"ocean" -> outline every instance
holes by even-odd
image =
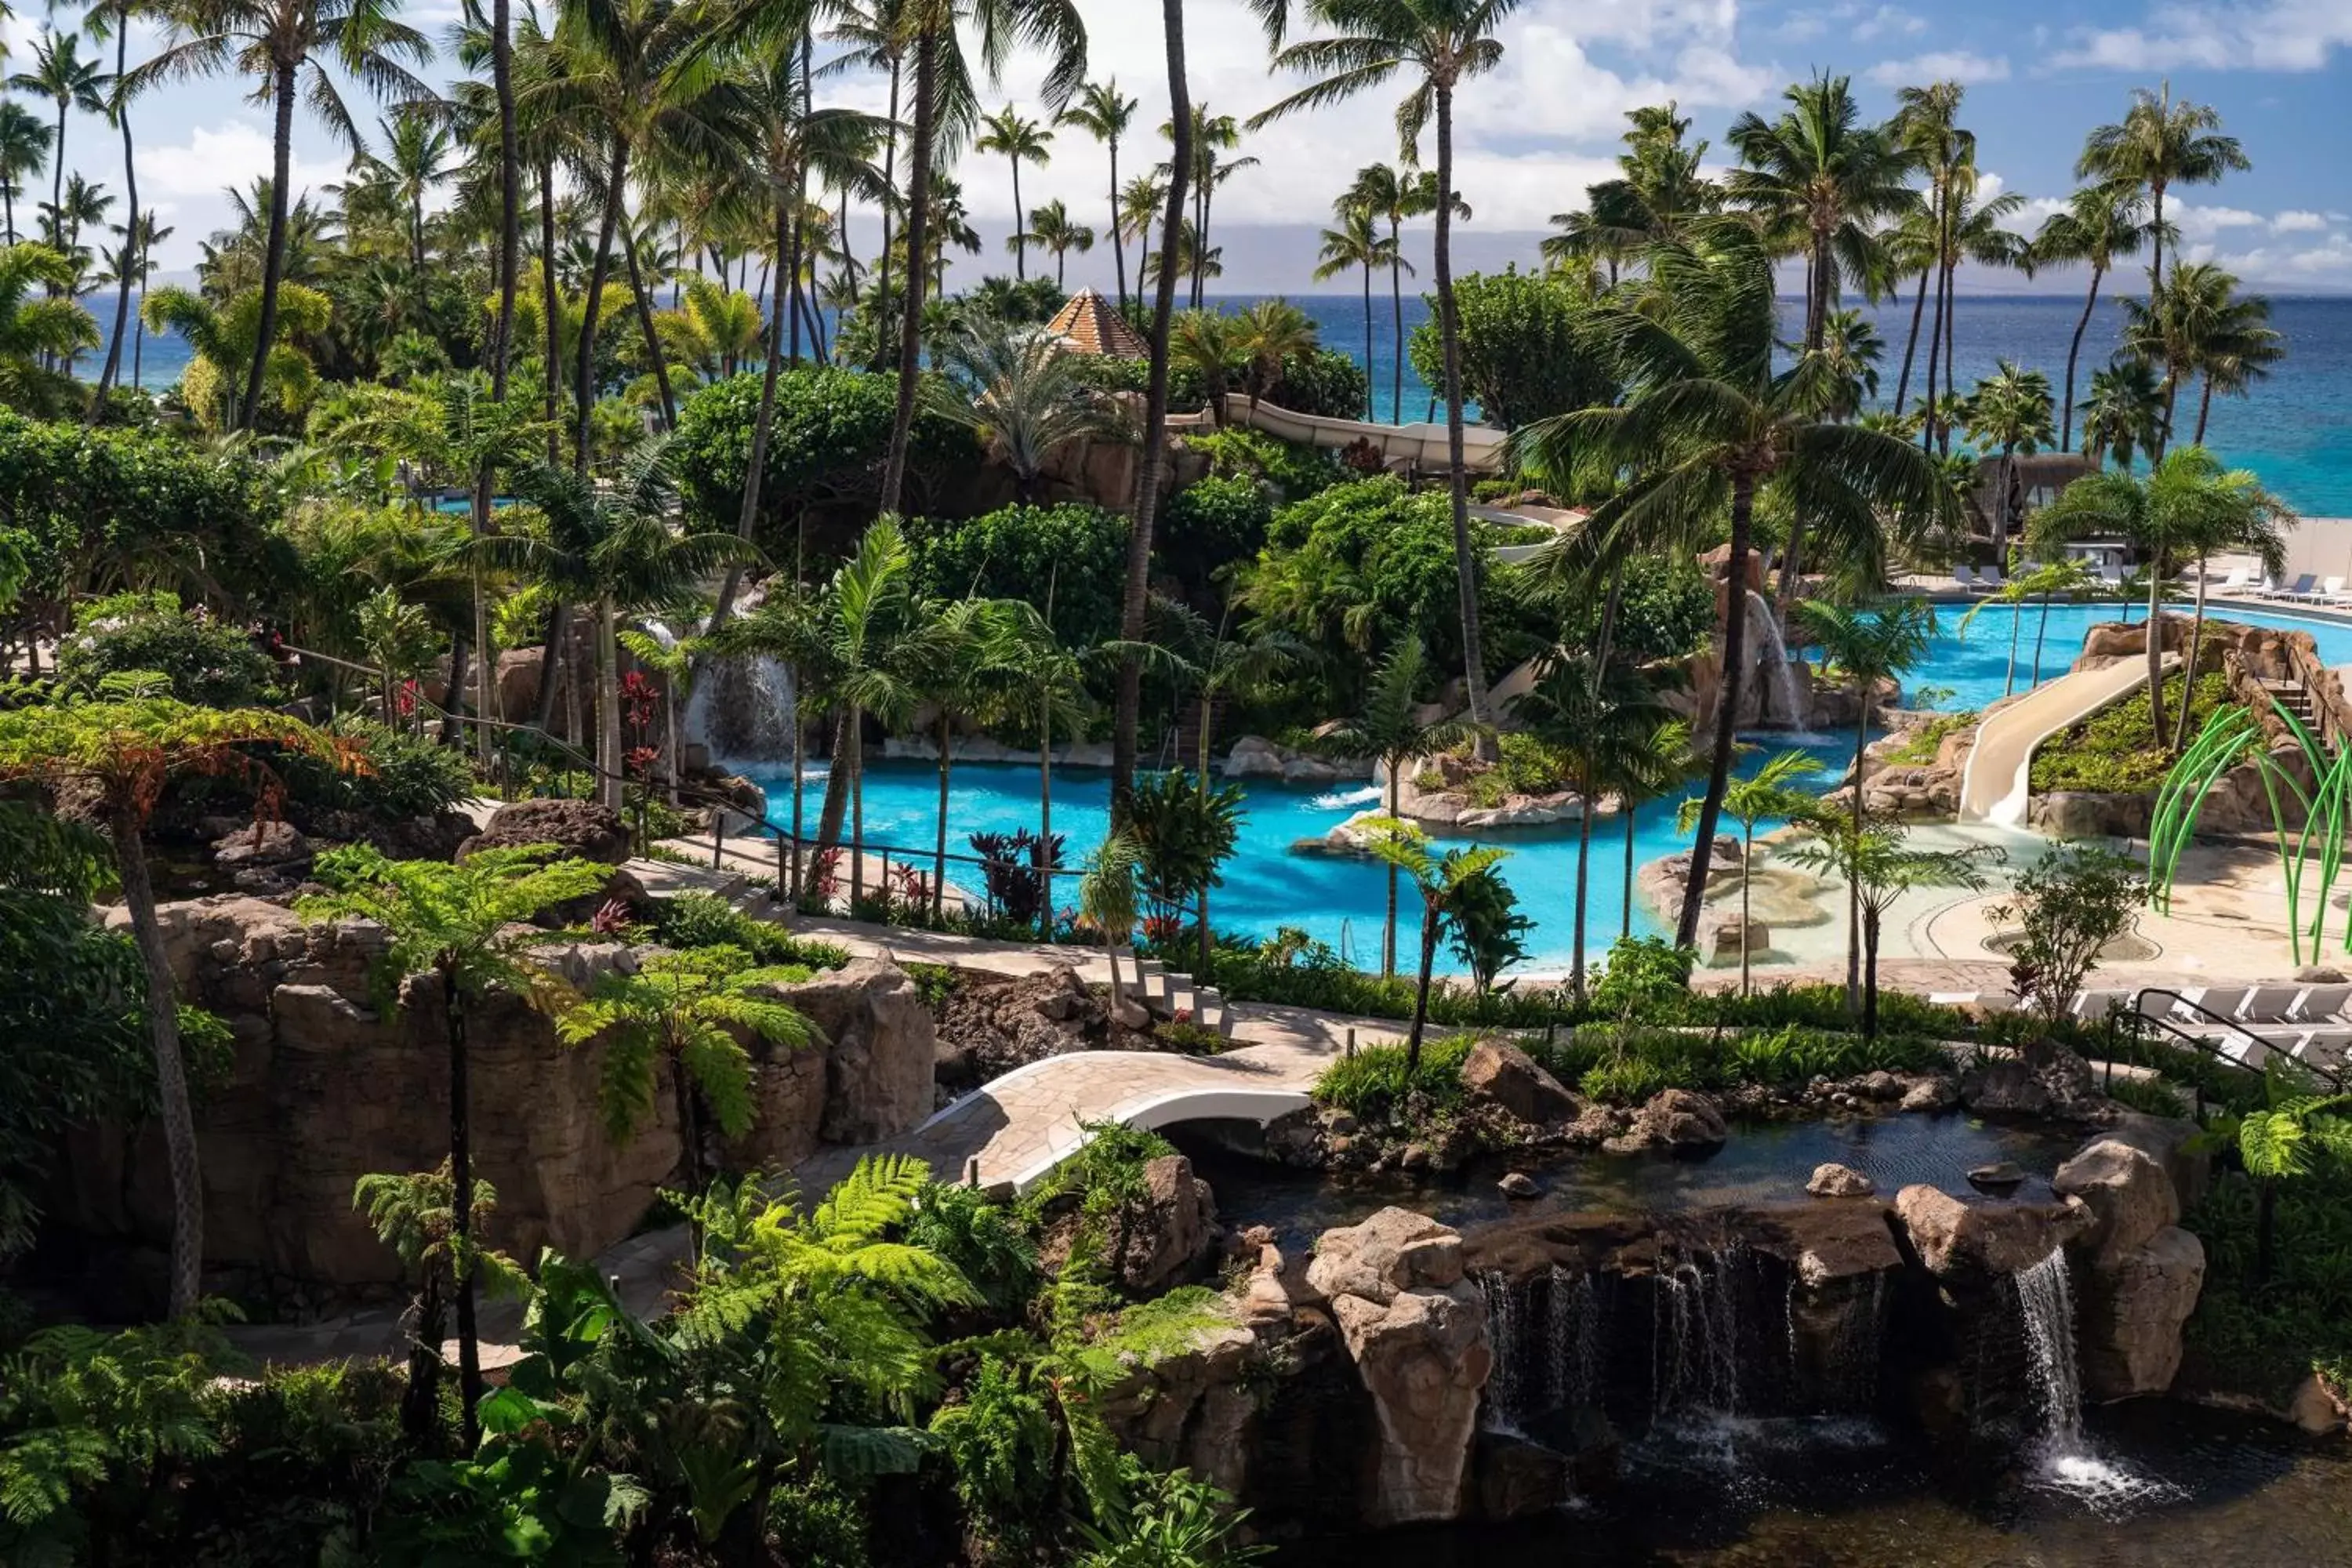
[[[2286,337],[2287,358],[2248,398],[2216,400],[2208,441],[2229,464],[2251,468],[2288,503],[2306,516],[2352,517],[2352,299],[2283,298],[2273,300],[2273,325]],[[2082,308],[2080,297],[1962,297],[1956,323],[1958,383],[1964,391],[2003,359],[2047,373],[2055,387],[2063,381],[2068,343]],[[1375,416],[1404,423],[1431,416],[1431,394],[1407,361],[1401,400],[1391,396],[1394,339],[1388,300],[1376,290],[1370,339]],[[1324,345],[1362,360],[1367,343],[1360,294],[1336,293],[1290,297],[1317,321]],[[2124,322],[2120,306],[2104,301],[2086,335],[2077,381],[2077,399],[2085,395],[2090,373],[2113,354]],[[174,336],[147,335],[140,380],[158,393],[176,383],[188,359],[187,345]],[[1890,402],[1909,322],[1908,307],[1891,305],[1869,310],[1888,347],[1882,370],[1882,394]],[[1403,302],[1406,336],[1430,315],[1423,298],[1410,294]],[[110,293],[87,300],[104,335],[110,328],[114,299]],[[1225,309],[1240,309],[1255,296],[1224,296],[1212,301]],[[1924,375],[1924,346],[1913,389]],[[94,375],[103,349],[84,372]],[[131,345],[125,337],[125,375]]]

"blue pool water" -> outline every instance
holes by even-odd
[[[1379,799],[1369,784],[1322,790],[1251,780],[1240,848],[1224,868],[1225,884],[1213,895],[1212,918],[1218,928],[1261,936],[1296,925],[1367,967],[1377,967],[1386,886],[1383,868],[1360,859],[1292,854],[1295,841],[1319,836]],[[1536,926],[1526,938],[1531,973],[1559,973],[1570,960],[1576,829],[1562,827],[1511,829],[1473,837],[1510,850],[1500,869]],[[1907,685],[1948,688],[1932,705],[1948,711],[1979,708],[2002,695],[2011,609],[1988,606],[1961,637],[1958,606],[1938,606],[1939,628],[1926,663]],[[971,763],[955,768],[950,814],[950,851],[968,855],[967,834],[1038,826],[1038,778],[1034,766]],[[927,764],[868,763],[865,799],[866,843],[928,851],[936,826],[936,772]],[[1108,777],[1097,769],[1065,769],[1055,774],[1052,816],[1071,863],[1081,861],[1100,841],[1108,826]],[[1622,823],[1606,816],[1596,824],[1588,894],[1587,953],[1597,957],[1619,933],[1622,907]],[[2116,605],[2053,605],[2043,658],[2044,679],[2065,672],[2090,626],[2118,618]],[[1822,762],[1824,787],[1842,773],[1851,756],[1851,736],[1790,736],[1765,732],[1749,737],[1754,748],[1739,765],[1750,769],[1794,744]],[[2230,619],[2312,632],[2329,664],[2352,664],[2352,624],[2232,608]],[[1674,830],[1674,801],[1648,805],[1636,818],[1636,864],[1688,847],[1688,838]],[[767,776],[771,820],[782,827],[791,821],[790,779]],[[2040,608],[2024,607],[2017,688],[2025,689]],[[1632,924],[1637,934],[1658,934],[1663,928],[1637,897]],[[822,774],[812,774],[803,797],[811,822],[822,802]],[[1409,888],[1402,898],[1407,919],[1415,906]]]

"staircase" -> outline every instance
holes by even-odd
[[[2317,704],[2310,689],[2301,680],[2292,678],[2281,679],[2265,677],[2259,679],[2263,691],[2313,734],[2317,735],[2320,731]]]
[[[1170,970],[1162,961],[1136,957],[1130,948],[1121,967],[1121,984],[1125,994],[1160,1019],[1184,1019],[1198,1026],[1213,1029],[1227,1039],[1233,1038],[1235,1022],[1231,1006],[1214,987],[1198,984],[1191,975]]]

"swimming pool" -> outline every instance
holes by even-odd
[[[1294,842],[1319,837],[1380,798],[1370,785],[1319,790],[1252,779],[1239,847],[1211,901],[1215,927],[1260,937],[1296,925],[1366,967],[1378,967],[1386,883],[1383,868],[1357,858],[1293,854]],[[1572,824],[1468,836],[1510,852],[1499,869],[1535,926],[1525,937],[1528,973],[1562,973],[1570,963],[1577,829]],[[2012,616],[2023,614],[2017,689],[2026,689],[2041,606],[1989,606],[1961,637],[1957,629],[1965,606],[1938,605],[1938,628],[1925,662],[1906,689],[1944,688],[1932,705],[1946,711],[1979,708],[2001,697]],[[969,855],[968,834],[1037,826],[1039,782],[1034,765],[968,763],[955,768],[950,812],[950,851]],[[865,796],[866,843],[927,849],[936,833],[936,771],[928,764],[868,762]],[[1618,935],[1623,915],[1622,822],[1612,816],[1596,823],[1588,887],[1587,953],[1596,959]],[[1055,773],[1053,816],[1071,862],[1083,861],[1108,831],[1108,778],[1097,769],[1066,769]],[[1822,788],[1842,773],[1852,754],[1852,736],[1764,732],[1745,736],[1753,748],[1738,764],[1742,772],[1758,768],[1780,750],[1802,749],[1821,762]],[[2045,680],[2066,671],[2090,626],[2119,618],[2116,605],[2052,605],[2042,671]],[[2326,662],[2352,664],[2352,624],[2233,608],[2220,613],[2233,620],[2313,633]],[[1674,827],[1675,799],[1647,805],[1636,817],[1636,864],[1685,849],[1690,840]],[[789,777],[761,776],[769,794],[771,822],[782,826],[792,821]],[[1636,934],[1660,935],[1664,930],[1637,894],[1631,924]],[[813,774],[803,797],[811,822],[822,803],[822,774]],[[1418,908],[1409,887],[1402,893],[1401,920],[1412,921]],[[1442,952],[1441,972],[1459,968]]]

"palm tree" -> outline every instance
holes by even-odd
[[[2264,297],[2237,295],[2238,279],[2212,263],[2175,263],[2168,287],[2152,307],[2127,300],[2123,351],[2166,368],[2164,411],[2151,455],[2160,457],[2170,440],[2179,390],[2194,374],[2203,381],[2195,443],[2201,446],[2216,386],[2242,396],[2284,355],[2284,338],[2269,325],[2270,303]]]
[[[999,112],[983,118],[982,133],[973,144],[976,152],[1003,153],[1008,160],[1012,173],[1014,233],[1008,237],[1007,247],[1016,258],[1016,278],[1025,279],[1025,250],[1034,238],[1024,227],[1024,209],[1020,194],[1020,173],[1024,163],[1044,166],[1050,162],[1049,146],[1055,133],[1045,122],[1024,119],[1009,102]]]
[[[99,342],[96,324],[85,308],[66,294],[75,278],[72,265],[46,245],[26,241],[0,248],[0,403],[20,412],[40,416],[53,415],[73,405],[79,394],[70,377],[54,367]],[[46,297],[34,297],[37,286],[47,290]]]
[[[1570,992],[1579,997],[1584,994],[1588,868],[1595,818],[1618,752],[1653,734],[1670,716],[1638,676],[1605,662],[1605,658],[1574,654],[1556,646],[1547,656],[1543,677],[1518,704],[1517,713],[1537,737],[1568,762],[1566,783],[1580,797],[1580,819],[1573,900]]]
[[[1275,68],[1313,74],[1318,79],[1250,120],[1253,130],[1288,113],[1339,102],[1404,73],[1411,87],[1396,110],[1401,156],[1409,165],[1417,162],[1421,132],[1433,121],[1436,141],[1434,272],[1447,418],[1452,521],[1464,648],[1466,714],[1473,726],[1483,726],[1488,718],[1479,604],[1478,557],[1469,524],[1458,310],[1453,285],[1451,244],[1454,198],[1454,97],[1460,83],[1495,68],[1504,49],[1496,34],[1519,0],[1307,0],[1307,14],[1331,32],[1286,47],[1274,59]],[[1483,731],[1476,742],[1481,756],[1492,756],[1493,742]],[[1262,11],[1286,0],[1256,0]]]
[[[343,98],[338,77],[356,79],[378,97],[408,103],[430,97],[430,88],[408,68],[426,64],[433,50],[423,34],[395,19],[396,0],[206,0],[205,5],[170,13],[171,24],[164,47],[127,77],[124,86],[133,96],[155,83],[235,72],[257,78],[254,97],[273,106],[274,123],[268,232],[260,282],[258,318],[242,396],[232,406],[239,429],[255,418],[272,359],[286,258],[293,120],[297,97],[305,98],[333,138],[356,153],[362,139]]]
[[[1139,100],[1121,94],[1115,78],[1084,85],[1076,101],[1058,115],[1059,121],[1078,126],[1106,146],[1108,153],[1108,184],[1111,221],[1108,233],[1114,251],[1118,301],[1123,311],[1127,307],[1129,297],[1124,240],[1129,228],[1119,180],[1118,157],[1119,142],[1129,128],[1139,107]],[[1145,206],[1156,206],[1156,200]]]
[[[2172,99],[2168,80],[2160,93],[2135,89],[2133,103],[2121,121],[2099,126],[2089,133],[2076,168],[2077,177],[2119,182],[2147,193],[2150,200],[2151,264],[2149,273],[2151,301],[2164,291],[2165,197],[2173,186],[2217,184],[2227,173],[2249,171],[2252,165],[2236,138],[2220,134],[2221,115],[2211,108]]]
[[[1244,363],[1238,318],[1210,310],[1187,310],[1172,323],[1169,353],[1171,363],[1187,369],[1199,379],[1204,390],[1207,409],[1215,422],[1222,425],[1226,417],[1224,400],[1228,378]]]
[[[2202,492],[2194,504],[2181,507],[2182,524],[2176,534],[2178,552],[2193,558],[2197,571],[2189,650],[2200,648],[2206,600],[2208,563],[2217,553],[2251,553],[2258,559],[2267,575],[2275,576],[2284,565],[2287,534],[2298,521],[2293,510],[2263,488],[2251,469],[2222,470],[2219,460],[2200,446],[2191,445],[2181,452],[2200,454],[2203,461],[2191,464]],[[2190,701],[2183,700],[2171,745],[2176,753],[2186,748]],[[2185,663],[2193,682],[2196,660],[2193,651]],[[2176,284],[2186,268],[2175,268]]]
[[[2084,338],[2095,311],[2102,280],[2116,260],[2135,255],[2151,233],[2147,198],[2138,185],[2131,182],[2108,180],[2080,186],[2070,197],[2065,209],[2047,218],[2032,242],[2037,265],[2084,264],[2091,270],[2084,308],[2070,342],[2062,403],[2059,450],[2072,450],[2077,364]]]
[[[1966,86],[1955,81],[1937,81],[1924,87],[1907,87],[1897,89],[1897,112],[1888,127],[1891,136],[1928,180],[1929,189],[1924,213],[1915,209],[1895,238],[1899,265],[1919,268],[1920,284],[1914,306],[1911,345],[1906,347],[1895,412],[1901,413],[1924,303],[1931,279],[1935,287],[1935,314],[1929,327],[1923,440],[1932,445],[1936,428],[1937,373],[1949,310],[1952,279],[1944,264],[1951,250],[1952,208],[1965,181],[1973,187],[1976,137],[1958,122]]]
[[[1318,261],[1313,274],[1317,281],[1326,281],[1357,267],[1362,269],[1367,401],[1375,378],[1373,353],[1372,278],[1375,270],[1394,261],[1394,239],[1380,233],[1372,211],[1351,201],[1349,192],[1333,204],[1338,227],[1326,227],[1319,234]]]
[[[122,137],[126,198],[124,223],[118,230],[125,238],[113,269],[117,298],[107,354],[92,405],[92,418],[103,405],[119,372],[125,320],[131,313],[130,296],[135,279],[144,284],[138,243],[142,229],[132,133],[128,113],[129,99],[123,81],[128,70],[127,46],[134,0],[99,0],[84,16],[83,27],[95,43],[102,44],[110,37],[116,44],[116,56],[105,112]]]
[[[1865,403],[1876,397],[1879,384],[1878,364],[1885,347],[1872,321],[1856,310],[1840,309],[1830,311],[1823,323],[1822,341],[1817,352],[1825,369],[1833,378],[1832,394],[1823,411],[1829,418],[1840,421],[1856,418]]]
[[[1755,216],[1768,234],[1806,256],[1807,310],[1802,345],[1808,351],[1820,348],[1826,318],[1846,280],[1867,279],[1879,266],[1873,232],[1874,225],[1901,216],[1916,200],[1905,181],[1909,159],[1883,130],[1863,124],[1848,78],[1825,76],[1788,88],[1782,96],[1790,107],[1776,122],[1748,111],[1734,123],[1727,138],[1743,161],[1725,177],[1726,200]]]
[[[115,79],[104,72],[100,59],[80,58],[77,34],[46,30],[33,44],[36,69],[14,74],[8,80],[11,87],[50,100],[56,106],[56,122],[53,133],[53,205],[60,203],[66,167],[66,125],[69,109],[94,114],[108,112],[109,89]]]
[[[1754,867],[1754,833],[1759,824],[1770,819],[1801,816],[1816,806],[1816,799],[1802,783],[1820,772],[1820,764],[1806,752],[1792,749],[1775,755],[1753,774],[1730,783],[1722,795],[1721,811],[1742,826],[1742,848],[1740,887],[1742,928],[1740,986],[1744,996],[1750,989],[1750,968],[1745,931],[1748,924],[1750,887]],[[1703,796],[1685,800],[1677,816],[1678,831],[1688,832],[1706,816],[1706,799]]]
[[[260,799],[270,800],[277,780],[256,756],[257,744],[322,758],[337,769],[352,766],[347,745],[289,717],[258,710],[217,710],[156,697],[117,702],[37,704],[0,712],[0,781],[85,790],[95,800],[107,826],[124,906],[144,973],[143,1008],[155,1074],[156,1110],[163,1130],[173,1205],[169,1304],[173,1317],[185,1319],[197,1310],[203,1258],[204,1190],[182,1047],[177,986],[161,926],[142,836],[159,797],[173,779],[195,775],[225,775],[256,784]]]
[[[1109,970],[1113,1012],[1119,1011],[1122,994],[1118,951],[1129,942],[1139,919],[1137,891],[1137,875],[1141,858],[1139,843],[1129,833],[1118,832],[1108,835],[1091,858],[1076,887],[1078,915],[1102,937]]]
[[[1313,354],[1318,342],[1316,324],[1300,309],[1277,297],[1253,301],[1234,321],[1233,338],[1235,352],[1243,365],[1252,406],[1281,384],[1286,363]]]
[[[960,322],[938,357],[947,380],[931,382],[926,395],[934,413],[974,428],[1013,470],[1020,500],[1036,500],[1044,468],[1054,450],[1073,440],[1114,434],[1119,427],[1118,410],[1085,378],[1079,361],[1045,334],[981,318]]]
[[[1722,190],[1699,173],[1709,143],[1684,142],[1692,123],[1671,102],[1627,110],[1630,129],[1620,138],[1629,150],[1617,157],[1620,176],[1588,186],[1586,210],[1554,214],[1549,221],[1562,231],[1543,240],[1540,253],[1556,267],[1572,261],[1603,261],[1608,265],[1608,286],[1614,288],[1622,264],[1652,240],[1672,236],[1687,217],[1720,209]]]
[[[1772,262],[1765,237],[1738,220],[1711,219],[1653,248],[1646,259],[1658,299],[1647,312],[1605,304],[1596,315],[1624,357],[1633,387],[1624,406],[1564,413],[1512,433],[1519,460],[1564,474],[1591,460],[1634,475],[1569,542],[1568,550],[1587,562],[1633,551],[1694,551],[1729,510],[1725,628],[1712,767],[1676,939],[1684,946],[1695,942],[1712,841],[1729,775],[1745,658],[1748,564],[1759,492],[1800,498],[1829,536],[1827,553],[1865,582],[1883,581],[1888,531],[1912,538],[1957,528],[1959,502],[1943,471],[1925,453],[1877,430],[1819,420],[1824,372],[1812,355],[1776,371]]]
[[[1925,598],[1898,599],[1865,611],[1815,599],[1798,605],[1800,623],[1828,662],[1856,687],[1857,709],[1851,805],[1853,826],[1858,833],[1864,823],[1864,763],[1874,704],[1880,683],[1901,677],[1926,657],[1936,628],[1935,611]],[[1850,884],[1850,920],[1848,1007],[1853,1010],[1859,1000],[1862,910],[1858,884]]]
[[[1635,895],[1638,809],[1643,805],[1674,793],[1695,775],[1706,772],[1706,761],[1692,752],[1690,724],[1683,718],[1665,720],[1645,733],[1628,736],[1608,761],[1607,787],[1619,802],[1623,850],[1621,893],[1621,940],[1631,939]]]
[[[1342,200],[1349,205],[1361,207],[1374,218],[1386,221],[1389,228],[1387,258],[1391,281],[1392,369],[1391,423],[1402,423],[1402,378],[1405,356],[1402,306],[1402,276],[1415,270],[1402,256],[1401,240],[1402,224],[1408,219],[1434,210],[1434,179],[1425,174],[1417,179],[1386,164],[1376,163],[1360,168]],[[1457,205],[1456,216],[1466,216],[1466,209]]]
[[[14,203],[26,175],[37,174],[46,160],[53,134],[49,127],[14,100],[0,99],[0,204],[5,204],[6,243],[13,246],[18,241],[14,218]]]
[[[741,1138],[753,1121],[752,1066],[742,1035],[796,1050],[819,1037],[807,1017],[772,994],[772,987],[800,979],[805,971],[787,966],[753,967],[741,949],[723,946],[647,955],[635,973],[612,971],[600,977],[585,1000],[566,1009],[557,1017],[558,1037],[575,1047],[604,1039],[598,1096],[607,1134],[617,1143],[628,1141],[652,1112],[662,1067],[668,1068],[686,1165],[685,1192],[699,1194],[705,1184],[703,1106],[725,1138]]]
[[[1996,374],[1979,381],[1968,401],[1968,432],[1972,440],[2000,450],[1996,486],[2000,512],[1991,521],[1997,548],[2004,548],[2011,532],[2023,520],[2016,514],[2012,481],[2015,456],[2033,454],[2053,440],[2053,400],[2047,376],[2040,371],[2021,371],[2011,360],[1998,360]]]
[[[1427,836],[1418,827],[1391,817],[1360,825],[1371,853],[1395,871],[1401,870],[1412,878],[1423,902],[1414,1006],[1407,1039],[1405,1072],[1408,1081],[1417,1077],[1436,949],[1444,931],[1484,879],[1509,852],[1495,847],[1466,847],[1447,851],[1442,857],[1432,855]]]
[[[289,414],[300,410],[314,383],[316,372],[307,354],[289,339],[321,333],[332,320],[333,309],[328,295],[290,281],[280,286],[274,309],[258,289],[243,290],[217,306],[194,290],[171,284],[144,295],[141,309],[142,321],[149,330],[173,331],[190,344],[193,358],[182,387],[199,420],[226,431],[248,427],[254,413],[237,403],[236,377],[240,367],[257,357],[268,367],[265,389],[275,391],[281,407]]]
[[[1118,193],[1117,233],[1122,241],[1134,240],[1139,247],[1137,292],[1139,299],[1150,258],[1150,236],[1153,226],[1158,220],[1167,195],[1166,182],[1156,174],[1143,174],[1130,178]]]
[[[2084,406],[2083,451],[2097,465],[2112,455],[2117,467],[2129,469],[2136,453],[2155,448],[2163,411],[2163,390],[2154,368],[2141,359],[2119,355],[2110,365],[2093,374]]]
[[[2279,528],[2293,516],[2248,470],[2224,470],[2218,459],[2202,447],[2189,445],[2163,455],[2145,478],[2116,469],[2078,478],[2034,518],[2032,538],[2040,548],[2093,534],[2123,536],[2140,551],[2148,567],[2147,661],[2152,734],[2165,735],[2162,660],[2164,647],[2162,595],[2169,572],[2183,553],[2204,555],[2219,549],[2245,548],[2262,555],[2269,570],[2277,571],[2283,551]],[[2196,626],[2183,667],[2192,685],[2202,626],[2203,582],[2200,574]]]
[[[2100,586],[2100,581],[2085,560],[2076,555],[2067,555],[2041,563],[2018,579],[2025,584],[2026,595],[2040,598],[2041,609],[2032,664],[2029,690],[2039,688],[2051,604],[2059,594],[2070,596]]]
[[[920,364],[925,273],[919,260],[929,254],[930,205],[923,197],[933,189],[935,156],[961,140],[973,123],[969,75],[957,41],[958,24],[967,23],[981,43],[982,63],[992,79],[997,78],[1016,41],[1030,44],[1051,56],[1042,92],[1046,109],[1058,113],[1084,85],[1086,29],[1073,0],[900,0],[898,37],[915,53],[915,105],[908,172],[908,274],[900,328],[897,402],[879,491],[879,510],[895,514],[900,503]]]
[[[447,1055],[449,1121],[462,1417],[467,1448],[476,1444],[483,1388],[475,1318],[475,1258],[469,1238],[476,1210],[470,1139],[468,1008],[495,988],[520,994],[541,1006],[559,1005],[562,993],[526,960],[530,950],[563,938],[523,922],[554,904],[596,893],[610,880],[610,867],[575,859],[550,859],[548,845],[480,849],[458,864],[425,860],[393,861],[362,843],[320,855],[313,873],[334,891],[299,901],[296,910],[306,921],[353,917],[375,922],[388,940],[375,964],[374,986],[387,1005],[396,1003],[407,976],[430,973],[437,983]]]
[[[1093,227],[1073,221],[1064,203],[1059,198],[1030,213],[1027,225],[1029,239],[1048,251],[1055,258],[1056,289],[1066,288],[1066,258],[1071,249],[1085,255],[1092,249],[1096,237]]]
[[[1063,645],[1043,610],[1024,600],[999,600],[985,623],[987,645],[982,656],[988,679],[994,685],[993,717],[1006,727],[1034,725],[1038,756],[1041,818],[1036,854],[1042,889],[1040,917],[1044,935],[1050,936],[1055,913],[1052,896],[1054,837],[1052,830],[1053,747],[1056,734],[1079,731],[1091,710],[1085,655]]]
[[[1843,817],[1808,821],[1816,841],[1781,851],[1793,865],[1842,876],[1853,890],[1859,914],[1864,953],[1862,964],[1862,1016],[1864,1038],[1875,1039],[1878,1022],[1877,958],[1883,916],[1902,895],[1916,889],[1943,887],[1978,890],[1985,886],[1984,862],[2001,858],[2003,851],[1990,845],[1948,851],[1916,850],[1904,844],[1905,830],[1897,824],[1857,825]]]
[[[1360,713],[1330,729],[1320,743],[1334,755],[1373,759],[1385,783],[1387,815],[1393,818],[1399,815],[1402,775],[1412,760],[1455,745],[1467,736],[1467,727],[1454,720],[1427,724],[1422,721],[1419,690],[1427,676],[1425,654],[1418,637],[1408,637],[1392,647],[1376,667]],[[1399,863],[1390,863],[1382,947],[1382,975],[1395,973]]]

